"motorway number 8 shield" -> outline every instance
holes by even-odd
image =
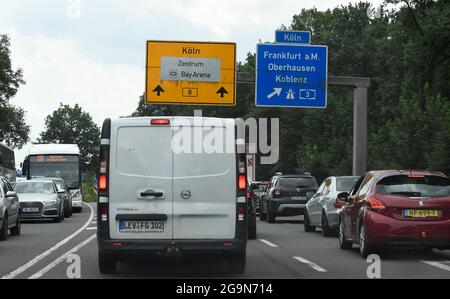
[[[164,221],[120,221],[119,226],[119,231],[123,233],[138,233],[159,232],[164,232]]]

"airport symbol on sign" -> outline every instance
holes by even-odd
[[[258,44],[257,49],[256,76],[256,106],[263,107],[290,107],[313,108],[326,108],[327,104],[327,82],[328,74],[327,70],[328,50],[327,46],[315,45],[293,44]]]

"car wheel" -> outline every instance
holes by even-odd
[[[340,248],[344,250],[348,250],[352,249],[353,245],[353,243],[349,241],[347,241],[345,234],[344,225],[341,220],[339,227],[339,244]]]
[[[248,235],[248,239],[252,240],[256,239],[257,235],[257,229],[256,222],[254,225],[250,226],[249,227]]]
[[[10,232],[12,236],[19,236],[21,233],[21,218],[19,213],[17,216],[17,218],[16,222],[15,227],[10,229]]]
[[[8,218],[7,214],[5,214],[2,225],[0,229],[0,241],[6,241],[8,237]]]
[[[267,211],[267,222],[270,223],[274,223],[276,218],[276,217],[272,211],[268,208]]]
[[[233,274],[241,274],[244,272],[246,263],[246,251],[244,250],[237,253],[233,253],[228,255],[227,260],[228,258],[228,262],[229,272]]]
[[[61,212],[60,213],[61,220],[62,222],[65,218],[64,204],[61,204],[61,209],[60,207]]]
[[[61,214],[61,208],[60,210],[59,208],[57,217],[53,219],[53,222],[58,223],[62,222],[61,221],[61,217],[62,219]]]
[[[322,215],[321,224],[322,236],[325,237],[329,237],[333,236],[333,231],[329,226],[328,220],[325,213],[323,211]]]
[[[362,224],[360,228],[359,240],[360,252],[361,257],[362,257],[365,259],[372,253],[372,249],[370,245],[369,246],[368,238],[366,233],[364,224]]]
[[[67,218],[71,217],[71,211],[70,202],[67,206],[67,208],[65,205],[64,210],[64,216]]]
[[[315,226],[311,226],[310,223],[309,216],[307,211],[305,208],[304,219],[304,231],[307,232],[315,232],[316,228]]]
[[[117,259],[114,255],[105,253],[103,253],[99,251],[98,254],[98,260],[99,270],[101,274],[113,274],[116,272],[117,268]]]
[[[266,221],[267,217],[267,215],[268,214],[264,213],[264,211],[262,204],[260,207],[260,211],[259,216],[260,221]]]

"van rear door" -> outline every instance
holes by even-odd
[[[172,134],[170,126],[151,125],[150,119],[137,118],[118,120],[112,123],[111,132],[110,183],[109,213],[110,217],[110,234],[112,239],[173,239],[172,196],[172,157],[171,144]]]
[[[201,153],[194,153],[195,145],[192,145],[192,153],[180,152],[175,150],[173,154],[173,229],[174,239],[231,239],[235,237],[236,227],[236,165],[234,120],[220,120],[221,125],[215,122],[213,129],[206,124],[208,120],[202,124],[193,119],[189,119],[189,122],[184,125],[184,137],[189,136],[194,143],[203,130],[203,147]],[[210,153],[213,149],[208,146],[217,145],[215,152]],[[214,141],[210,142],[212,137],[216,137]],[[173,134],[181,134],[175,130]]]

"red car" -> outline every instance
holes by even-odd
[[[344,192],[339,194],[338,199],[346,203],[340,213],[339,242],[341,249],[351,249],[354,243],[359,244],[361,256],[365,258],[379,249],[386,247],[395,248],[446,249],[450,249],[450,180],[443,173],[427,171],[406,171],[391,170],[387,171],[371,171],[367,173],[358,180],[350,193]]]

